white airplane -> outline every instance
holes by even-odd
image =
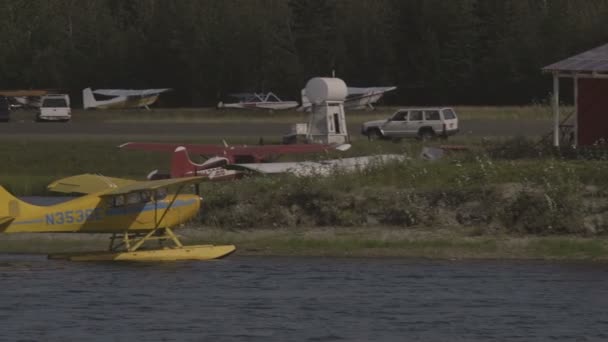
[[[12,109],[25,108],[39,108],[41,105],[41,97],[47,94],[52,91],[40,89],[42,90],[0,90],[0,96],[4,96],[8,98]]]
[[[289,162],[256,163],[232,164],[226,166],[227,169],[241,171],[252,171],[256,173],[267,174],[290,173],[299,177],[316,176],[327,176],[335,172],[353,172],[359,170],[364,170],[392,162],[402,162],[409,159],[405,155],[393,154],[386,154],[384,155],[378,155],[354,157],[329,160],[313,161]]]
[[[93,91],[91,88],[86,88],[82,90],[83,96],[83,103],[84,109],[114,109],[137,108],[144,108],[149,109],[149,106],[155,102],[160,94],[171,90],[170,88],[156,89],[133,90],[127,89],[98,89]],[[96,99],[95,95],[104,97],[106,99]]]
[[[40,96],[18,96],[16,97],[11,97],[10,99],[12,100],[10,105],[12,109],[31,108],[40,108],[42,103],[41,98]]]
[[[380,100],[385,93],[396,89],[398,87],[392,86],[388,87],[369,87],[365,88],[361,87],[347,87],[348,94],[344,102],[344,108],[353,110],[374,109],[373,104]],[[312,105],[306,94],[306,90],[303,88],[301,92],[302,96],[302,106],[297,110],[304,111],[309,111]]]
[[[230,94],[230,96],[239,99],[239,102],[231,103],[227,103],[219,102],[217,106],[218,109],[225,108],[248,109],[257,109],[280,110],[284,110],[298,107],[298,102],[294,101],[282,101],[278,96],[271,92],[268,93],[246,93]]]
[[[255,163],[230,163],[229,159],[224,157],[213,157],[201,164],[194,163],[190,158],[186,147],[180,146],[174,150],[171,163],[171,171],[169,175],[162,175],[155,170],[148,175],[148,179],[190,177],[195,175],[204,176],[211,180],[228,180],[243,177],[243,172],[263,174],[271,174],[290,173],[300,177],[315,176],[327,176],[336,172],[351,172],[368,169],[392,162],[401,162],[409,159],[405,155],[397,154],[392,154],[365,156],[315,161],[285,162]],[[344,151],[351,147],[349,143],[334,147],[338,150]]]

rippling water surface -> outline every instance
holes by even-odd
[[[483,341],[608,340],[608,264],[522,262],[420,261],[414,260],[238,257],[234,256],[220,261],[146,264],[116,263],[76,263],[46,260],[44,256],[0,255],[0,341],[372,341]]]

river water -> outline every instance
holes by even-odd
[[[130,263],[76,263],[52,260],[36,255],[0,255],[0,341],[548,341],[608,341],[608,265],[602,264],[493,261],[433,261],[398,259],[359,259],[248,257],[231,256],[219,261],[134,264]]]

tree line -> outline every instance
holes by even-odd
[[[59,88],[77,94],[85,87],[137,88],[170,87],[176,90],[168,97],[169,105],[193,106],[213,104],[229,93],[248,91],[272,91],[288,99],[299,98],[299,91],[312,76],[330,76],[333,71],[351,86],[397,85],[399,89],[388,96],[387,101],[398,104],[523,104],[545,99],[550,90],[550,77],[541,73],[540,67],[608,42],[608,0],[246,0],[0,0],[0,89]]]

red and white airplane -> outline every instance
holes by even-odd
[[[350,148],[351,144],[332,145],[310,144],[280,145],[229,145],[225,143],[223,145],[201,144],[150,143],[142,142],[129,142],[118,146],[123,149],[150,151],[173,153],[170,174],[160,174],[156,169],[148,175],[148,179],[188,177],[193,175],[206,176],[214,180],[234,179],[240,176],[242,172],[227,169],[229,165],[251,165],[266,164],[270,167],[274,164],[284,164],[282,163],[266,163],[280,155],[287,154],[294,154],[328,152],[332,150],[345,151]],[[187,151],[208,158],[205,162],[198,164],[191,161]],[[268,173],[261,170],[254,170],[263,173]],[[248,168],[240,167],[241,171]]]
[[[348,150],[352,146],[349,144],[328,145],[322,144],[302,144],[280,145],[228,145],[225,141],[223,145],[207,144],[188,144],[166,143],[128,142],[118,146],[123,149],[164,152],[173,152],[180,146],[185,148],[191,153],[200,155],[208,158],[217,157],[223,157],[227,159],[229,164],[240,163],[254,163],[267,162],[273,160],[279,155],[328,152],[333,150],[344,151]]]
[[[242,177],[242,172],[231,170],[225,168],[229,163],[228,159],[224,157],[213,157],[200,164],[192,162],[185,147],[180,146],[175,149],[172,156],[170,173],[167,175],[159,174],[157,170],[152,171],[148,176],[147,179],[172,178],[176,178],[200,176],[204,176],[214,181],[230,180]]]
[[[356,157],[328,160],[316,161],[286,162],[258,163],[230,163],[226,157],[213,157],[200,164],[195,163],[191,160],[185,147],[179,146],[173,152],[171,163],[171,169],[169,174],[162,174],[155,170],[148,175],[148,179],[177,178],[185,177],[204,176],[213,181],[231,180],[241,177],[246,174],[268,174],[289,173],[299,176],[326,176],[336,171],[347,172],[360,170],[385,163],[402,161],[408,159],[403,155],[380,155]]]

